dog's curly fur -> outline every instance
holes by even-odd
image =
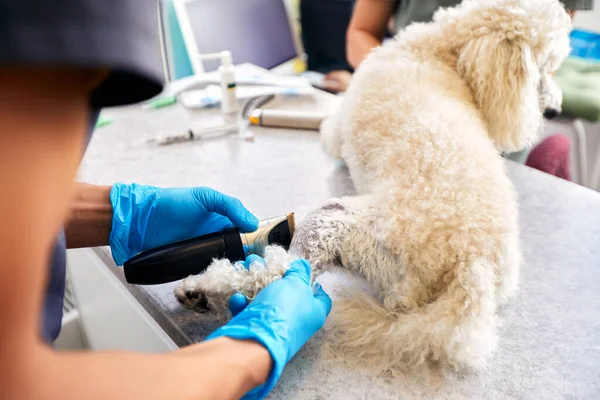
[[[390,45],[375,49],[358,69],[339,111],[323,123],[322,142],[328,154],[345,160],[360,196],[337,199],[305,218],[296,230],[290,255],[278,248],[269,249],[266,268],[240,269],[225,261],[216,262],[204,275],[187,279],[175,295],[190,307],[212,308],[224,314],[228,296],[236,290],[251,296],[271,281],[282,276],[294,255],[309,258],[316,275],[336,265],[361,273],[379,293],[379,299],[360,292],[336,302],[332,318],[340,343],[381,365],[419,365],[429,359],[457,369],[481,366],[496,347],[497,306],[507,300],[517,289],[520,259],[516,193],[507,175],[500,153],[521,149],[533,143],[541,125],[544,108],[560,108],[560,92],[550,78],[569,53],[570,20],[559,0],[465,0],[458,7],[438,10],[432,23],[410,25]]]

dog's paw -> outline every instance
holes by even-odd
[[[210,311],[210,307],[208,303],[208,299],[201,289],[200,284],[200,276],[189,276],[182,281],[174,290],[174,295],[179,302],[185,307],[199,313],[204,313]]]
[[[200,313],[210,312],[220,319],[225,319],[231,316],[228,304],[230,297],[235,293],[241,293],[251,300],[268,284],[282,277],[288,269],[291,258],[283,248],[275,246],[268,246],[265,250],[264,263],[253,263],[247,268],[240,263],[232,263],[226,259],[214,261],[202,274],[185,278],[174,290],[174,295],[179,302],[187,308]]]

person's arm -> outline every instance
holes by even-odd
[[[76,248],[100,246],[104,246],[109,244],[109,237],[112,226],[113,209],[110,199],[111,186],[102,186],[83,183],[77,183],[75,187],[74,195],[70,206],[65,229],[66,240],[68,248]]]
[[[255,231],[258,226],[258,220],[237,198],[231,197],[208,187],[162,188],[145,185],[116,183],[112,186],[101,186],[82,183],[76,183],[75,194],[69,208],[65,229],[68,248],[75,248],[110,245],[115,260],[119,265],[139,252],[177,241],[219,231],[230,226],[236,226],[245,231]]]
[[[216,339],[190,346],[175,352],[162,355],[153,355],[126,353],[98,353],[94,354],[74,353],[56,353],[46,350],[40,356],[40,362],[47,367],[52,365],[52,371],[45,369],[34,375],[34,368],[30,368],[31,372],[28,376],[35,377],[34,387],[30,397],[22,397],[23,388],[17,387],[14,399],[38,399],[42,398],[70,400],[89,399],[107,400],[112,399],[238,399],[253,388],[263,384],[269,375],[272,365],[271,357],[266,348],[254,341],[236,340],[226,337]]]
[[[96,75],[93,71],[25,69],[0,69],[0,185],[3,189],[0,204],[0,301],[2,308],[0,320],[0,372],[3,382],[0,386],[0,398],[25,400],[47,398],[84,399],[230,399],[239,398],[250,389],[266,380],[271,370],[272,360],[267,350],[256,342],[235,340],[225,338],[191,346],[186,349],[163,355],[151,355],[116,353],[56,353],[43,344],[39,334],[40,313],[44,293],[48,259],[57,232],[66,219],[75,187],[74,180],[81,155],[89,111],[89,92]]]
[[[388,22],[392,16],[397,1],[393,0],[357,0],[347,32],[346,39],[346,48],[348,61],[351,66],[356,69],[362,62],[373,48],[381,45],[385,34]]]

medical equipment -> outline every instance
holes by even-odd
[[[128,283],[145,285],[160,284],[185,278],[190,275],[198,274],[204,271],[214,259],[226,258],[233,262],[243,260],[250,254],[263,255],[266,246],[276,244],[288,249],[295,229],[294,213],[290,214],[261,221],[257,230],[253,232],[243,233],[237,228],[230,228],[222,231],[166,245],[140,253],[124,263],[125,277]]]
[[[284,97],[305,96],[312,96],[315,92],[313,88],[292,88],[280,86],[238,86],[237,91],[237,99],[242,101],[262,96],[275,95],[280,95]],[[205,108],[217,106],[221,100],[221,91],[219,86],[215,85],[211,85],[201,90],[192,90],[184,92],[179,96],[179,101],[184,107],[193,109],[196,108]]]
[[[300,76],[289,76],[277,75],[268,71],[262,72],[257,72],[246,64],[235,66],[236,72],[236,82],[238,86],[244,85],[251,86],[273,86],[308,90],[312,90],[312,86],[307,78]],[[169,82],[161,94],[161,96],[176,96],[186,91],[196,89],[202,89],[212,85],[220,85],[221,80],[217,72],[210,72],[208,73],[199,73],[194,75]]]
[[[300,41],[294,31],[290,13],[287,8],[284,0],[174,0],[174,5],[185,46],[195,74],[214,71],[219,67],[217,63],[195,58],[194,55],[212,53],[225,49],[230,51],[236,63],[250,63],[268,70],[286,63],[303,54]]]
[[[198,130],[189,129],[185,132],[180,134],[166,135],[160,135],[148,140],[147,143],[155,143],[159,145],[164,145],[200,139],[204,139],[221,136],[232,133],[236,133],[241,128],[237,125],[224,125]]]
[[[236,84],[236,72],[233,65],[232,56],[229,51],[222,51],[218,53],[208,54],[200,54],[197,59],[204,60],[220,59],[220,65],[218,69],[221,92],[221,97],[220,101],[221,105],[221,109],[224,114],[232,114],[237,112],[238,108]]]
[[[249,121],[253,125],[272,127],[298,129],[319,130],[321,124],[327,114],[320,113],[296,111],[267,109],[257,109],[252,112],[249,117]]]
[[[262,106],[273,99],[275,95],[266,95],[262,96],[258,96],[248,99],[241,110],[238,125],[233,124],[216,126],[198,130],[189,129],[182,133],[177,133],[165,135],[159,135],[153,138],[146,140],[146,143],[155,143],[159,145],[166,145],[195,140],[213,138],[222,136],[237,132],[244,140],[251,140],[254,138],[251,132],[246,129],[249,125],[248,117],[254,110]]]

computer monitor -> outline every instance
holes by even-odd
[[[197,56],[227,50],[232,53],[234,64],[250,63],[267,69],[271,69],[297,57],[299,53],[297,41],[294,36],[289,14],[284,0],[174,0],[181,30],[191,62],[195,72],[212,71],[218,68],[220,61],[200,61]]]

